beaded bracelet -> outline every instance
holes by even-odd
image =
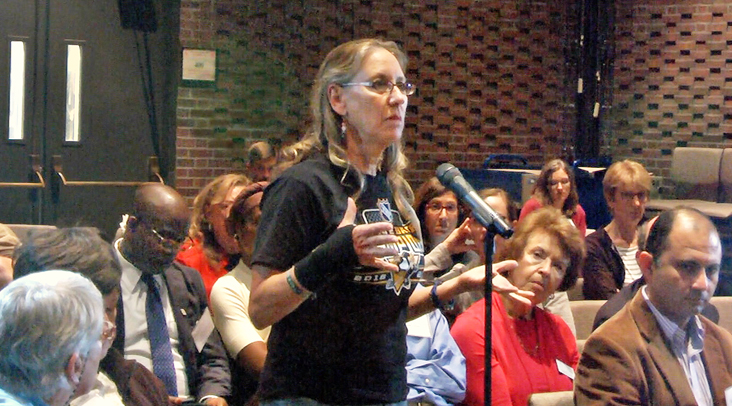
[[[437,294],[437,288],[443,281],[439,279],[435,279],[434,284],[430,292],[430,296],[432,303],[434,307],[443,311],[450,311],[454,309],[455,305],[455,301],[456,300],[452,299],[445,304],[439,298]]]

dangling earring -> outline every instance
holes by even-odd
[[[345,117],[342,117],[340,132],[341,142],[343,142],[346,136],[346,129],[347,125],[346,124]]]

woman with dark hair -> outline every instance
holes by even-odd
[[[470,238],[469,231],[466,224],[463,220],[462,209],[454,193],[441,184],[437,178],[433,177],[419,187],[415,194],[415,202],[414,207],[420,222],[422,232],[425,243],[425,254],[424,279],[430,281],[436,277],[440,277],[457,265],[464,265],[476,260],[476,255],[470,251],[473,247],[466,244],[466,239]]]
[[[432,310],[464,291],[484,288],[485,276],[467,273],[430,289],[414,289],[420,279],[423,251],[419,222],[411,206],[413,194],[402,174],[407,164],[401,145],[408,98],[415,90],[406,77],[406,56],[395,43],[370,38],[343,43],[328,53],[316,76],[311,99],[312,126],[305,138],[283,155],[295,158],[292,163],[264,192],[261,217],[252,262],[253,273],[249,312],[255,328],[272,327],[267,345],[268,351],[259,386],[262,405],[320,405],[359,404],[406,405],[406,320]]]
[[[587,229],[585,210],[580,206],[574,172],[562,159],[552,159],[544,165],[534,187],[532,196],[523,206],[519,218],[519,223],[526,215],[539,208],[545,206],[551,206],[560,210],[566,217],[570,219],[580,232],[583,239]]]
[[[261,214],[260,203],[266,182],[256,182],[245,187],[235,200],[227,221],[227,227],[238,243],[241,258],[237,266],[227,274],[217,280],[211,292],[210,300],[214,323],[220,334],[231,361],[232,383],[232,397],[230,405],[244,405],[250,400],[255,392],[267,353],[266,342],[270,331],[269,327],[259,330],[252,325],[249,313],[249,303],[252,277],[251,260],[257,228]]]
[[[230,271],[239,261],[237,242],[227,230],[226,221],[235,198],[250,182],[246,176],[239,174],[226,174],[218,177],[207,184],[199,193],[194,200],[189,233],[190,240],[183,245],[177,255],[176,259],[183,264],[199,271],[203,280],[208,297],[215,282],[221,277]]]
[[[455,194],[440,183],[436,177],[432,177],[418,188],[415,193],[415,203],[414,208],[420,221],[425,247],[425,251],[429,252],[440,243],[444,241],[447,237],[460,223],[462,219],[461,210],[458,200]]]
[[[575,284],[585,254],[584,243],[577,229],[569,223],[557,209],[548,206],[535,211],[518,224],[515,234],[498,253],[497,260],[515,259],[519,266],[507,271],[503,274],[515,287],[535,293],[529,305],[511,299],[506,295],[494,292],[492,296],[491,396],[492,405],[526,405],[531,393],[572,390],[573,372],[579,361],[575,338],[567,324],[558,316],[543,310],[539,305],[556,291],[564,291]],[[457,318],[451,332],[466,359],[467,377],[467,388],[464,405],[484,406],[485,328],[485,314],[486,298],[477,302]]]

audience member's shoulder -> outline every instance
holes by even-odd
[[[167,272],[176,272],[180,273],[187,279],[196,282],[200,282],[203,286],[203,281],[199,271],[182,263],[177,260],[176,259],[166,271]]]
[[[716,337],[720,340],[725,341],[728,345],[728,350],[732,351],[732,333],[725,328],[720,326],[713,321],[706,317],[702,316],[698,318],[700,318],[704,330],[705,336],[712,336]]]
[[[637,331],[637,326],[635,323],[631,314],[630,306],[626,304],[623,306],[613,314],[607,315],[607,319],[593,331],[590,337],[595,336],[601,336],[605,338],[611,338],[616,341],[623,341],[635,336],[629,333],[632,331]]]
[[[329,173],[332,165],[324,155],[319,153],[314,153],[313,155],[302,161],[290,167],[274,180],[276,181],[287,180],[311,181],[314,177],[318,177]]]
[[[0,223],[0,256],[12,257],[14,249],[20,244],[20,241],[14,232],[7,225]]]
[[[604,240],[609,238],[604,228],[599,228],[585,237],[585,242],[589,250],[590,245],[595,246],[601,246],[603,241]]]
[[[298,186],[303,189],[314,191],[319,194],[327,190],[339,189],[345,184],[351,184],[355,185],[359,182],[351,176],[344,176],[345,169],[331,163],[325,155],[319,153],[315,153],[310,157],[286,170],[272,182],[271,188],[285,188],[290,192],[295,191]]]

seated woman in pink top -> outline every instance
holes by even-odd
[[[558,209],[573,222],[580,232],[581,237],[584,238],[587,228],[585,210],[579,205],[579,199],[573,170],[562,159],[552,159],[544,165],[533,189],[532,197],[523,205],[519,218],[520,223],[529,213],[543,206],[552,206]]]
[[[530,305],[512,299],[495,291],[492,295],[491,405],[526,405],[532,393],[572,390],[574,374],[579,358],[575,338],[567,324],[560,317],[545,311],[538,306],[557,290],[563,291],[574,285],[585,254],[584,243],[577,229],[569,223],[556,208],[548,207],[534,211],[519,224],[514,235],[497,254],[497,260],[515,259],[519,266],[503,274],[510,283],[520,289],[535,293]],[[466,359],[467,387],[464,405],[484,406],[485,352],[485,310],[486,302],[483,298],[459,316],[451,329],[451,333]]]

